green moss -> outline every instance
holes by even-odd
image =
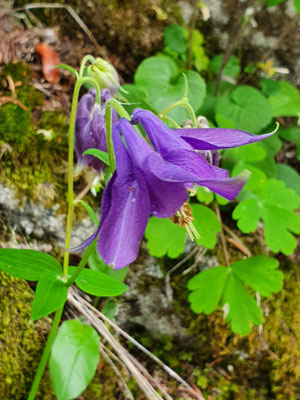
[[[32,380],[41,355],[45,340],[45,336],[48,332],[49,328],[49,320],[45,318],[38,321],[34,324],[31,319],[31,306],[33,298],[32,293],[27,283],[0,272],[0,347],[0,388],[1,398],[5,399],[22,400],[26,398],[31,386]],[[46,374],[44,382],[44,393],[41,398],[45,400],[51,399],[51,397],[45,397],[44,394],[49,392],[49,379]]]

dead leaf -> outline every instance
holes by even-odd
[[[58,83],[60,79],[60,76],[59,69],[52,69],[54,66],[60,63],[59,57],[57,53],[50,46],[44,42],[39,44],[35,47],[36,52],[41,56],[42,60],[42,69],[44,77],[48,82],[54,83]]]

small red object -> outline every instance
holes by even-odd
[[[47,44],[44,41],[36,46],[35,51],[41,56],[42,60],[42,71],[45,79],[49,82],[54,83],[58,83],[60,79],[60,76],[59,69],[52,69],[54,66],[59,64],[60,62],[58,54]]]

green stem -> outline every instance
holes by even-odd
[[[129,114],[128,113],[124,108],[116,99],[112,98],[110,98],[107,102],[106,104],[110,104],[116,111],[120,116],[121,117],[126,118],[129,122],[131,118]]]
[[[160,112],[160,118],[162,118],[169,112],[176,107],[180,106],[184,106],[188,111],[192,120],[193,126],[195,127],[197,126],[197,122],[195,113],[192,107],[188,102],[187,98],[184,98],[179,101],[174,103],[166,108],[161,114]]]
[[[76,279],[79,275],[81,271],[85,266],[88,260],[88,259],[92,252],[96,243],[97,239],[95,239],[88,247],[85,251],[83,256],[81,260],[76,269],[76,270],[67,282],[66,285],[69,287],[74,283]]]
[[[112,133],[112,107],[111,102],[108,101],[106,104],[105,115],[105,124],[106,132],[107,150],[109,158],[110,166],[112,174],[114,172],[116,168],[116,164],[115,159],[113,142]]]
[[[55,338],[63,311],[63,307],[62,307],[56,311],[52,326],[48,337],[46,345],[44,349],[40,363],[36,372],[32,386],[29,395],[28,400],[34,400],[41,380],[50,354],[51,348]]]
[[[81,78],[76,82],[73,95],[71,113],[69,131],[69,137],[68,160],[68,192],[67,196],[68,206],[68,213],[67,218],[66,231],[65,248],[68,249],[70,244],[72,223],[74,207],[73,184],[73,163],[74,141],[75,124],[76,116],[76,112],[78,101],[79,93],[81,85]],[[63,276],[66,276],[68,272],[69,256],[69,252],[65,251],[64,255],[63,270]]]
[[[86,55],[82,60],[79,73],[79,76],[82,77],[84,72],[84,69],[88,61],[90,61],[93,65],[96,61],[96,60],[93,56],[89,55]]]
[[[171,118],[165,115],[163,115],[162,118],[163,119],[167,121],[168,121],[173,124],[176,129],[180,129],[181,127]]]

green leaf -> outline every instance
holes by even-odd
[[[198,29],[194,29],[192,33],[192,45],[191,43],[193,58],[193,63],[195,67],[198,71],[206,71],[208,67],[209,62],[209,58],[206,56],[205,49],[203,46],[204,41],[204,37],[200,32]]]
[[[275,81],[271,79],[264,78],[260,80],[260,83],[259,83],[262,89],[262,93],[267,96],[274,95],[280,90],[280,87],[278,81]]]
[[[53,272],[46,272],[41,276],[37,285],[34,299],[32,307],[32,319],[36,320],[51,313],[55,311],[62,306],[63,306],[67,299],[68,288],[62,280],[62,276],[52,271]]]
[[[108,318],[112,320],[114,318],[116,310],[116,302],[114,299],[110,298],[106,300],[103,307],[102,306],[101,312]]]
[[[262,311],[254,299],[245,288],[239,279],[234,276],[234,274],[230,274],[226,282],[221,301],[222,306],[226,316],[225,321],[230,321],[231,330],[235,333],[239,333],[241,335],[246,335],[250,333],[253,325],[259,325],[262,321]]]
[[[31,281],[35,281],[39,280],[42,274],[46,272],[55,272],[58,274],[62,273],[61,267],[58,261],[53,257],[45,253],[33,250],[17,249],[0,249],[0,269],[4,272],[15,277]]]
[[[211,249],[215,247],[217,240],[217,233],[221,231],[221,226],[219,221],[216,215],[212,210],[205,206],[198,204],[191,204],[194,219],[193,224],[197,230],[201,238],[195,240],[197,244],[205,247]]]
[[[64,321],[58,332],[52,347],[49,363],[50,373],[53,384],[54,390],[58,400],[69,400],[77,398],[85,389],[94,375],[100,358],[99,351],[100,340],[95,330],[91,327],[87,325],[83,325],[79,320]]]
[[[260,216],[260,209],[258,204],[258,200],[255,198],[247,198],[238,204],[234,210],[232,215],[233,219],[238,220],[237,225],[242,232],[247,233],[254,232],[257,228],[259,222]]]
[[[182,99],[185,89],[185,80],[181,72],[180,74],[176,63],[170,57],[164,56],[153,56],[143,61],[139,66],[134,77],[135,87],[147,91],[147,108],[159,113],[172,104]],[[188,82],[189,92],[188,96],[190,104],[196,112],[200,107],[203,102],[206,92],[206,85],[202,77],[194,71],[184,71]],[[179,107],[168,112],[168,116],[174,119],[178,124],[182,124],[189,115],[184,107]],[[131,102],[130,96],[124,96]]]
[[[100,150],[96,148],[91,148],[87,150],[83,153],[83,156],[87,155],[91,155],[99,159],[107,165],[110,166],[108,153]]]
[[[110,267],[106,266],[106,265],[100,256],[97,250],[97,247],[94,247],[90,256],[88,260],[88,264],[91,269],[97,271],[99,271],[109,276],[122,282],[125,279],[128,272],[128,266],[125,267],[119,270],[115,270]]]
[[[281,271],[277,270],[279,263],[275,258],[271,258],[264,255],[261,255],[252,257],[236,262],[231,265],[231,268],[234,273],[239,279],[264,296],[269,296],[280,291],[282,289],[283,281],[283,275]]]
[[[300,203],[300,198],[292,189],[286,188],[284,182],[273,179],[269,179],[264,185],[258,196],[241,201],[235,209],[233,213],[233,218],[238,220],[238,226],[241,231],[247,233],[254,231],[257,227],[260,217],[264,223],[265,239],[266,243],[272,251],[276,252],[280,251],[285,254],[291,254],[297,246],[297,242],[292,233],[296,234],[300,234],[300,216],[294,211]]]
[[[84,207],[88,213],[91,219],[97,227],[99,224],[99,222],[97,217],[95,213],[91,207],[90,207],[88,203],[87,203],[83,200],[79,200],[79,201]]]
[[[276,6],[277,5],[283,2],[285,0],[268,0],[267,3],[268,7]]]
[[[299,197],[300,195],[300,176],[296,170],[290,166],[285,164],[278,163],[277,165],[276,163],[277,174],[277,178],[280,180],[284,181],[287,187],[292,189],[296,192]]]
[[[232,171],[232,176],[236,176],[243,172],[243,171],[247,170],[251,172],[251,174],[244,188],[244,190],[249,190],[254,193],[256,193],[260,192],[265,183],[267,179],[267,178],[264,172],[260,169],[250,164],[243,162],[245,161],[239,161],[235,166]]]
[[[172,223],[170,219],[165,219],[150,217],[145,233],[145,236],[147,240],[147,247],[151,255],[157,257],[161,257],[167,255],[171,258],[176,258],[185,251],[184,250],[186,239],[186,230],[173,223]]]
[[[164,38],[166,47],[167,47],[172,51],[179,54],[184,53],[187,51],[188,45],[184,30],[180,25],[175,24],[168,26],[164,31]]]
[[[196,196],[198,201],[205,204],[210,204],[214,199],[214,195],[212,191],[208,190],[208,191],[203,187],[199,186],[197,190]]]
[[[227,268],[221,266],[208,269],[201,272],[189,280],[187,286],[189,290],[193,291],[188,297],[189,302],[191,303],[191,308],[195,313],[199,313],[203,312],[206,314],[210,314],[217,306],[220,300],[228,274],[230,270]]]
[[[284,81],[279,82],[280,89],[276,94],[269,97],[269,102],[271,106],[272,110],[272,114],[274,117],[289,116],[293,116],[297,117],[300,111],[300,97],[298,89],[289,83]]]
[[[158,86],[161,84],[168,83],[170,80],[175,79],[178,74],[178,68],[175,62],[170,57],[164,56],[154,56],[145,59],[138,67],[135,74],[134,78],[134,82],[140,86],[145,87],[153,85]]]
[[[207,314],[211,313],[217,306],[220,302],[224,312],[224,317],[226,321],[230,321],[232,331],[243,335],[248,334],[251,330],[253,324],[257,325],[261,323],[262,311],[258,306],[254,299],[244,287],[244,283],[265,297],[282,290],[283,274],[277,270],[278,260],[262,255],[245,259],[234,263],[229,267],[217,267],[205,270],[199,273],[188,281],[188,289],[192,291],[188,298],[192,310],[197,313],[205,312]]]
[[[291,127],[284,129],[280,128],[278,132],[280,137],[285,140],[296,143],[299,143],[300,141],[300,128],[296,127]]]
[[[300,0],[294,0],[294,4],[298,14],[300,14]]]
[[[251,133],[256,133],[260,131],[268,125],[272,118],[272,114],[270,106],[267,100],[259,91],[252,87],[248,86],[239,86],[230,93],[229,96],[223,97],[218,100],[216,107],[216,115],[221,115],[225,118],[232,121],[234,125],[234,128],[244,130]]]
[[[223,71],[223,76],[225,76],[234,77],[238,75],[240,71],[239,59],[235,56],[231,56],[225,67]],[[220,70],[222,63],[223,55],[219,54],[212,59],[210,65],[210,69],[216,74],[218,74]]]
[[[104,273],[85,268],[81,271],[79,275],[75,281],[79,288],[86,293],[101,297],[110,297],[117,296],[123,293],[127,290],[127,286],[118,280]],[[76,267],[70,267],[69,272],[70,276],[76,271]]]

